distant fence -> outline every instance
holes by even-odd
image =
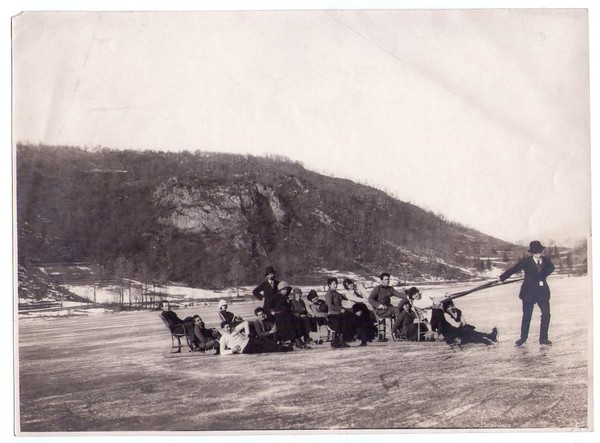
[[[57,310],[62,309],[62,302],[55,302],[49,301],[47,302],[38,302],[18,303],[18,311],[23,312],[35,311],[40,310]]]

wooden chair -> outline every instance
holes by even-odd
[[[377,323],[378,333],[378,341],[388,341],[387,335],[388,323],[387,325],[389,319],[389,330],[391,331],[394,321],[394,317],[379,317],[374,309],[374,311]],[[391,334],[390,334],[393,341],[397,339]]]
[[[415,321],[417,324],[417,341],[421,341],[421,334],[422,336],[421,327],[422,323],[427,319],[425,314],[425,310],[422,309],[415,306],[412,300],[409,300],[410,306],[411,304],[411,309],[415,312],[416,316]]]
[[[184,338],[188,346],[189,352],[193,352],[193,346],[190,342],[185,324],[177,325],[174,331],[166,319],[161,315],[160,317],[163,322],[169,331],[171,335],[172,344],[171,349],[171,353],[181,353],[181,348],[185,345],[182,345],[181,339]]]
[[[317,324],[316,328],[317,338],[317,343],[322,343],[324,342],[321,337],[321,331],[322,327],[325,327],[327,332],[327,339],[324,341],[331,341],[331,335],[333,331],[329,326],[327,317],[327,313],[322,312],[318,311],[315,305],[309,303],[310,314],[311,312],[312,317],[316,319]]]

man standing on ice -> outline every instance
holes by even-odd
[[[551,315],[550,314],[550,291],[546,278],[554,271],[555,267],[549,258],[542,255],[545,248],[538,240],[531,242],[528,251],[531,255],[522,259],[499,276],[500,284],[512,275],[520,271],[524,271],[524,280],[521,286],[519,297],[522,301],[522,306],[523,314],[522,318],[520,338],[515,342],[515,346],[519,347],[527,341],[533,310],[536,303],[539,307],[541,312],[541,323],[540,328],[539,343],[543,345],[552,345],[552,343],[548,338],[548,333]]]
[[[263,306],[266,310],[270,304],[270,300],[278,291],[278,287],[279,281],[275,280],[275,276],[276,272],[272,266],[268,266],[265,271],[265,276],[266,280],[264,281],[258,286],[253,290],[253,295],[259,300],[263,301]]]

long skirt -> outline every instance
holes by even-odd
[[[298,337],[297,336],[294,318],[291,312],[282,312],[274,314],[275,322],[277,329],[278,339],[283,342],[294,340]]]

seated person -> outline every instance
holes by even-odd
[[[393,324],[391,332],[398,339],[403,340],[416,341],[423,338],[428,329],[426,320],[422,319],[420,314],[421,310],[414,305],[414,300],[421,300],[421,293],[415,286],[405,290],[406,298],[401,300],[398,306],[400,312]],[[421,337],[418,336],[420,332]]]
[[[493,328],[491,333],[483,333],[475,330],[474,326],[470,325],[465,322],[461,311],[456,307],[451,299],[446,299],[433,306],[430,323],[432,330],[442,335],[448,344],[456,344],[481,343],[486,345],[490,345],[497,341],[498,331],[496,327]],[[447,314],[456,326],[450,323],[446,317]]]
[[[317,328],[328,324],[327,318],[328,310],[327,303],[323,300],[318,298],[318,293],[314,289],[309,291],[307,298],[309,302],[308,308],[311,318],[312,327],[312,331],[317,331]],[[322,344],[322,340],[321,340],[315,344]]]
[[[213,328],[209,329],[205,327],[205,324],[199,315],[193,315],[194,325],[194,339],[193,343],[196,350],[202,352],[215,349],[219,353],[219,339],[221,335],[217,329]]]
[[[402,307],[400,313],[395,320],[391,331],[394,336],[398,339],[403,340],[407,340],[409,326],[413,325],[417,315],[413,312],[409,303],[405,303],[401,305]]]
[[[430,339],[430,335],[426,334],[429,332],[428,321],[425,319],[420,319],[415,311],[409,303],[403,303],[401,308],[401,312],[395,321],[392,329],[392,333],[396,339],[401,340],[413,341],[426,340]]]
[[[310,333],[312,329],[312,323],[306,307],[305,303],[302,299],[302,292],[300,288],[296,287],[292,291],[290,299],[290,303],[296,326],[299,335],[303,336],[304,343],[308,344],[313,341],[310,336]]]
[[[194,342],[194,323],[192,317],[187,317],[183,320],[179,318],[177,314],[171,310],[171,306],[169,301],[165,300],[160,302],[160,307],[162,311],[160,315],[168,325],[171,332],[178,334],[187,334],[188,343],[191,344]]]
[[[407,303],[407,302],[414,306],[414,302],[415,300],[419,300],[423,297],[422,296],[419,290],[419,289],[413,286],[403,291],[405,292],[406,298],[401,300],[399,304],[399,308],[400,308],[402,304]]]
[[[344,294],[347,300],[357,303],[358,302],[364,303],[368,301],[368,296],[367,289],[362,285],[358,284],[348,277],[343,280],[343,286],[346,291]]]
[[[302,334],[297,325],[297,322],[294,318],[290,301],[292,288],[287,282],[283,281],[278,284],[278,290],[271,298],[266,309],[270,310],[275,320],[276,327],[279,341],[283,343],[294,343],[298,348],[305,349],[310,349],[303,340]]]
[[[251,338],[242,334],[241,331],[235,330],[230,322],[222,322],[221,326],[223,330],[220,341],[220,355],[243,354],[275,352],[282,352],[293,351],[293,347],[289,346],[281,346],[272,341],[259,338]]]
[[[350,346],[345,342],[350,338],[348,333],[344,334],[347,330],[348,326],[348,317],[345,309],[342,304],[343,296],[337,291],[338,281],[336,277],[329,277],[327,281],[328,290],[325,294],[325,299],[328,309],[328,315],[327,317],[330,329],[333,331],[333,336],[331,342],[331,347],[336,348],[342,348]]]
[[[367,342],[373,341],[376,336],[377,338],[377,331],[376,320],[372,311],[368,309],[367,305],[363,303],[354,303],[351,312],[355,315],[352,321],[356,335],[360,341],[360,346],[367,346]]]
[[[367,290],[363,286],[356,283],[351,279],[345,278],[343,281],[343,286],[346,291],[342,294],[344,298],[343,302],[344,306],[350,308],[347,312],[355,314],[346,319],[347,326],[346,334],[353,337],[356,336],[361,342],[360,346],[366,346],[367,341],[372,341],[377,335],[377,320],[373,312],[370,310],[367,302],[368,296]]]
[[[247,337],[251,337],[251,333],[249,323],[242,318],[228,311],[228,306],[227,301],[222,299],[218,302],[219,315],[221,322],[225,322],[230,323],[235,330],[239,331],[243,331]]]
[[[390,284],[390,274],[386,272],[380,274],[380,285],[375,286],[368,298],[368,302],[373,308],[378,318],[396,318],[400,313],[399,309],[391,304],[391,297],[396,297],[402,299],[406,299],[406,295],[395,290]]]
[[[310,290],[307,296],[308,301],[310,302],[309,307],[312,315],[316,318],[319,325],[325,324],[327,316],[328,310],[327,303],[323,300],[318,298],[318,293],[314,290]]]
[[[254,321],[254,327],[257,337],[263,339],[268,339],[275,342],[277,341],[277,329],[274,318],[267,315],[263,307],[257,307],[254,312],[257,318]]]

